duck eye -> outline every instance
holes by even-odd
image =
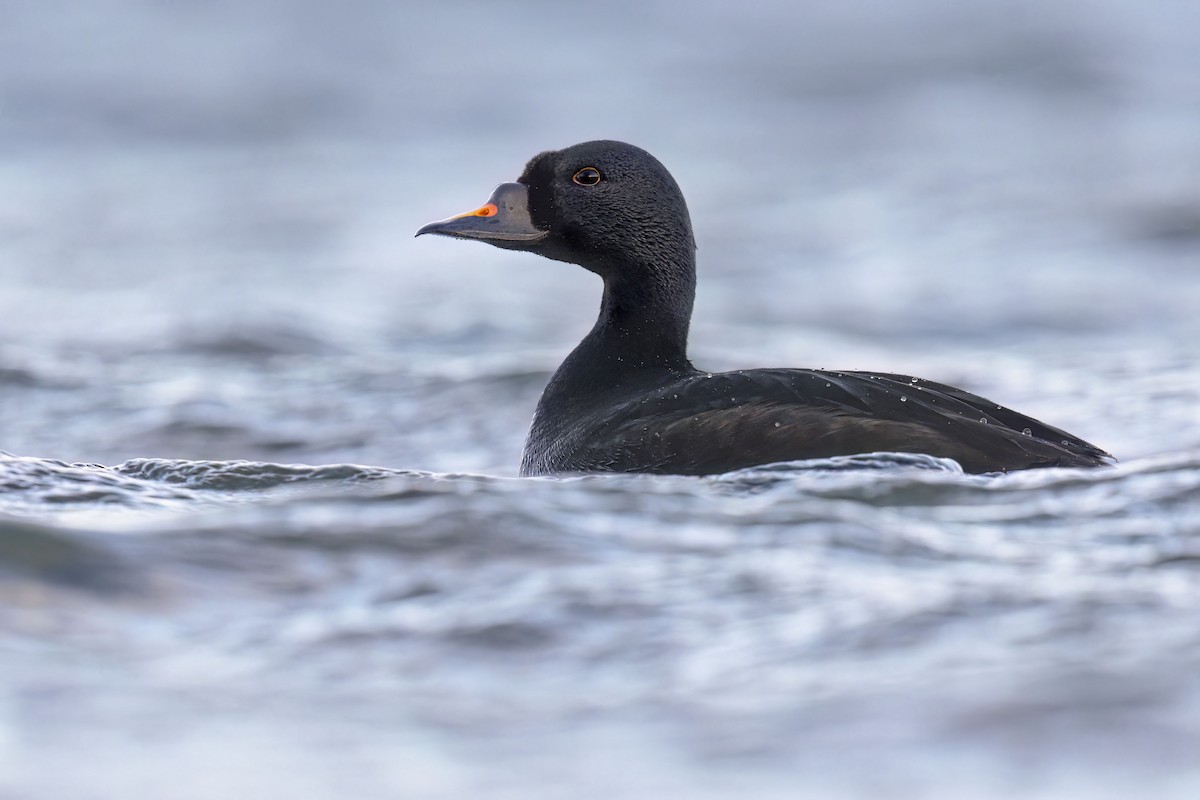
[[[586,167],[577,171],[572,178],[573,182],[579,185],[586,186],[592,186],[598,184],[602,178],[600,171],[593,167]]]

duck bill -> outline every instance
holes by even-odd
[[[506,183],[498,186],[485,205],[475,210],[423,226],[415,235],[436,234],[457,238],[482,240],[501,247],[519,247],[537,242],[546,237],[550,232],[536,227],[532,221],[529,209],[528,187],[518,183]]]

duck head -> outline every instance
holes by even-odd
[[[687,206],[675,180],[660,162],[644,150],[622,142],[597,140],[535,155],[516,182],[501,184],[481,208],[422,227],[416,235],[431,233],[458,238],[480,240],[505,249],[523,250],[585,267],[608,281],[654,270],[693,270],[695,246]]]

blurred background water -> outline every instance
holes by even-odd
[[[1103,0],[996,4],[673,3],[527,4],[24,2],[0,10],[0,450],[0,758],[2,797],[464,797],[1123,797],[1200,795],[1200,274],[1200,8]],[[593,323],[600,285],[588,272],[527,255],[411,236],[422,223],[476,206],[538,151],[593,138],[622,138],[654,152],[677,177],[693,213],[701,263],[691,356],[705,367],[804,366],[906,372],[965,387],[1098,443],[1122,459],[1116,470],[971,478],[932,458],[857,459],[699,479],[619,477],[524,481],[513,478],[532,408],[550,372]]]

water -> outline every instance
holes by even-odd
[[[576,797],[1195,797],[1200,789],[1200,369],[1200,114],[1200,19],[1195,11],[1118,2],[872,8],[698,5],[684,18],[671,3],[619,4],[602,16],[545,4],[415,8],[396,3],[165,6],[130,1],[12,7],[0,32],[0,450],[0,575],[0,795],[19,797]],[[937,459],[878,455],[696,478],[617,476],[525,481],[514,477],[532,408],[550,372],[591,325],[600,287],[581,269],[471,244],[410,238],[421,223],[476,206],[538,150],[601,136],[626,139],[655,152],[678,178],[694,214],[701,270],[691,355],[706,370],[785,365],[904,372],[965,387],[1096,442],[1121,458],[1115,469],[972,477]]]

